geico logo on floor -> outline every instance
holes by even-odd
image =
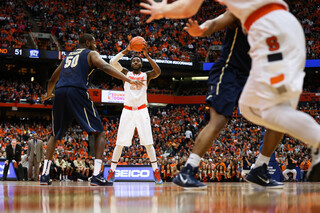
[[[129,170],[123,169],[121,170],[115,170],[115,177],[131,177],[135,178],[140,177],[149,177],[150,175],[150,171],[148,170]]]

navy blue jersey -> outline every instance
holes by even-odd
[[[248,45],[247,37],[242,31],[241,27],[236,28],[231,30],[228,26],[226,29],[226,35],[222,45],[221,55],[220,58],[216,61],[216,65],[214,66],[219,66],[223,67],[227,64],[237,69],[245,74],[249,75],[249,72],[251,68],[251,59],[248,53],[250,48],[249,43]]]
[[[87,58],[88,54],[91,50],[87,49],[78,49],[68,54],[65,59],[63,63],[62,69],[60,74],[59,79],[56,85],[56,88],[67,87],[73,87],[80,88],[86,90],[88,89],[88,78],[91,72],[90,66],[89,66]]]

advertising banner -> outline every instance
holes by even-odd
[[[119,181],[128,182],[132,181],[145,182],[154,181],[154,177],[153,170],[151,166],[132,166],[134,165],[126,166],[120,166],[122,165],[118,166],[117,167],[115,171],[115,181]],[[104,177],[107,178],[109,169],[110,169],[110,166],[105,166],[104,169]]]
[[[17,177],[15,172],[14,167],[12,163],[10,163],[9,170],[8,169],[7,179],[10,179],[17,180]],[[0,178],[4,177],[3,176],[5,165],[5,161],[0,161]]]
[[[104,103],[124,103],[124,91],[120,91],[106,90],[102,90],[101,93],[101,102]]]

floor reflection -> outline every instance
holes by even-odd
[[[84,183],[60,183],[56,182],[51,186],[40,186],[36,183],[32,182],[0,182],[0,212],[42,212],[46,213],[57,212],[91,212],[95,213],[110,212],[114,213],[121,212],[148,212],[152,213],[175,212],[222,212],[288,212],[292,213],[297,212],[320,212],[320,184],[303,183],[298,183],[286,184],[285,189],[281,190],[268,190],[253,188],[250,184],[240,183],[208,184],[208,190],[202,191],[189,191],[183,190],[170,183],[166,183],[162,186],[157,186],[153,183],[115,183],[113,187],[91,187]]]

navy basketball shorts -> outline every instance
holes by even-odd
[[[215,64],[210,71],[208,82],[209,91],[206,97],[206,101],[210,106],[214,108],[216,112],[227,117],[231,117],[233,113],[234,108],[237,104],[240,95],[248,77],[248,76],[238,69],[234,68],[231,66],[223,66]]]
[[[104,131],[102,123],[98,113],[93,103],[90,98],[89,94],[85,90],[73,87],[62,87],[55,90],[55,99],[53,104],[52,115],[52,123],[53,133],[55,137],[59,140],[63,137],[65,133],[74,119],[78,121],[81,126],[88,134],[94,132],[102,132]]]

